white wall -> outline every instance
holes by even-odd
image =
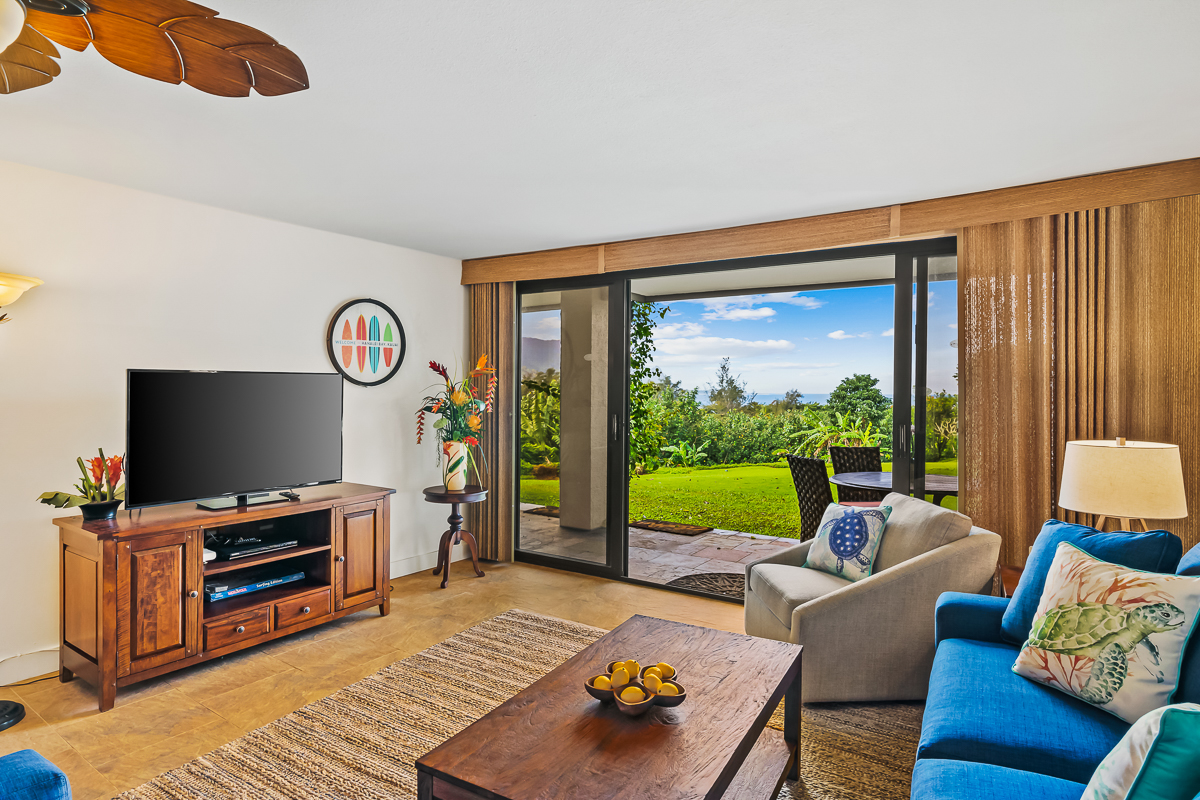
[[[125,443],[125,368],[332,371],[322,340],[332,313],[347,300],[366,296],[382,300],[397,313],[407,333],[407,357],[395,378],[375,389],[345,384],[344,479],[395,488],[392,515],[392,576],[433,568],[447,510],[422,501],[421,488],[439,482],[432,443],[414,444],[414,410],[433,377],[424,365],[432,358],[452,365],[465,354],[466,294],[460,284],[459,260],[272,221],[0,161],[0,271],[41,277],[46,283],[3,310],[13,319],[0,332],[0,684],[57,669],[58,616],[57,531],[50,520],[65,513],[35,502],[41,491],[70,489],[77,475],[75,456],[122,453]]]

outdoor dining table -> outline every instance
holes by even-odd
[[[829,481],[838,486],[885,492],[893,491],[892,480],[893,472],[850,472],[834,474]],[[946,496],[957,496],[959,491],[958,476],[927,474],[925,478],[925,493],[933,495],[934,505],[940,505]],[[910,494],[911,490],[903,493]]]

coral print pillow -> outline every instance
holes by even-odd
[[[861,508],[830,504],[825,511],[817,534],[809,551],[806,567],[826,572],[854,582],[870,576],[876,554],[889,516],[892,510],[891,506],[882,506],[875,508]]]
[[[1184,647],[1194,628],[1200,606],[1200,578],[1137,571],[1096,559],[1067,542],[1058,544],[1029,636],[1012,668],[1015,673],[1077,697],[1132,723],[1148,712],[1169,704],[1177,686]]]

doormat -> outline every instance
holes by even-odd
[[[741,573],[704,573],[683,576],[667,582],[665,586],[681,588],[743,600],[745,589],[745,576]]]
[[[523,512],[529,514],[557,518],[560,516],[559,507],[555,506],[544,506],[531,509]]]
[[[668,522],[659,520],[644,519],[628,523],[630,527],[687,536],[694,536],[710,532],[715,529],[711,527],[699,526]]]

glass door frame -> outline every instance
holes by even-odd
[[[520,536],[520,469],[514,469],[514,497],[518,499],[513,505],[514,559],[517,561],[615,579],[623,579],[628,570],[628,497],[626,489],[628,451],[627,421],[628,417],[628,368],[630,301],[628,276],[610,274],[517,282],[515,289],[516,307],[514,341],[517,379],[514,383],[514,434],[516,441],[513,460],[520,462],[520,404],[522,320],[521,298],[524,294],[608,287],[608,366],[607,403],[608,429],[606,529],[606,563],[521,549]]]
[[[913,404],[914,379],[917,399],[924,400],[926,382],[928,267],[929,257],[957,255],[957,236],[672,265],[625,272],[516,282],[515,359],[517,379],[514,386],[514,462],[520,459],[521,294],[609,286],[609,373],[608,394],[609,440],[607,487],[608,510],[605,564],[520,549],[520,469],[514,469],[514,496],[518,499],[513,505],[514,557],[517,561],[734,602],[731,598],[628,577],[628,458],[630,281],[641,278],[845,260],[892,255],[895,259],[894,280],[851,281],[804,285],[806,291],[893,283],[895,287],[892,472],[910,485],[909,493],[924,498],[924,451],[926,411],[924,401]],[[923,302],[914,304],[914,288]],[[909,401],[898,404],[897,398],[906,396]]]

